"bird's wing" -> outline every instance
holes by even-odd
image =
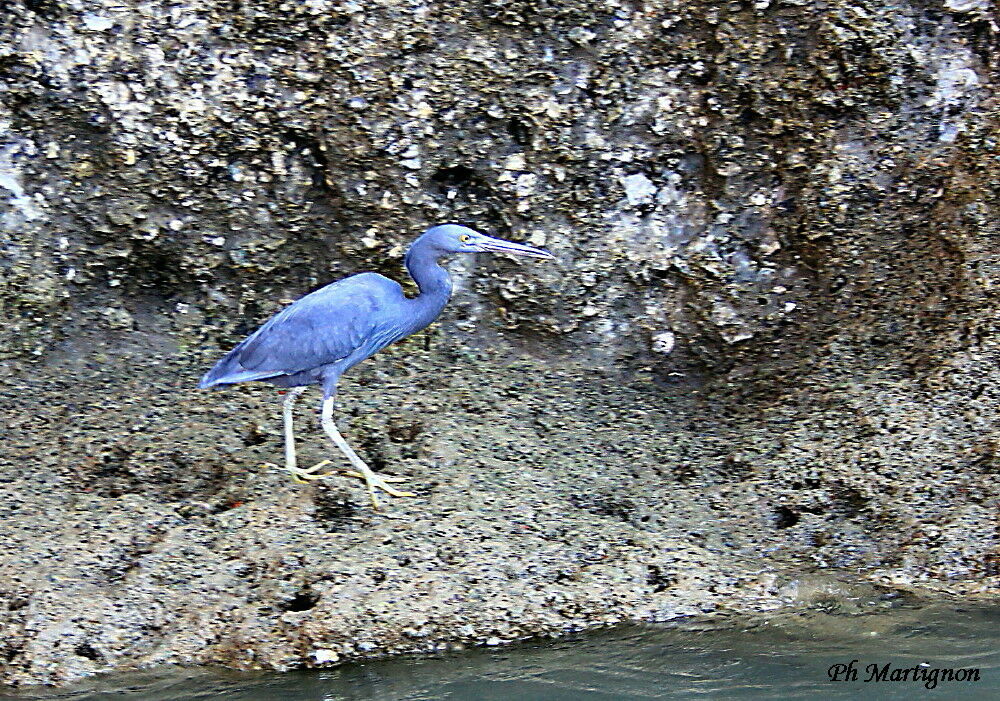
[[[298,300],[274,316],[233,351],[234,359],[243,369],[257,373],[292,374],[326,365],[346,357],[362,346],[375,332],[386,295],[394,287],[401,292],[398,284],[380,275],[367,273],[334,282]]]

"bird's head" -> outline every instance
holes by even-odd
[[[435,249],[444,253],[501,252],[530,257],[551,259],[555,257],[547,251],[502,239],[491,237],[464,226],[452,224],[446,224],[429,228],[419,239],[424,240]]]

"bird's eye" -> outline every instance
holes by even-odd
[[[459,236],[459,241],[463,243],[468,243],[471,239],[472,238],[468,235],[462,234],[464,235]]]

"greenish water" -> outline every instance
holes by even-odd
[[[275,700],[485,700],[607,701],[619,699],[838,699],[842,698],[903,699],[934,697],[945,699],[1000,699],[1000,610],[994,608],[888,604],[879,610],[854,616],[816,611],[781,615],[764,622],[731,618],[664,626],[629,627],[568,640],[526,643],[513,648],[483,649],[443,656],[388,660],[324,670],[262,675],[235,674],[216,670],[182,670],[95,679],[72,690],[23,692],[14,697],[35,699],[187,701],[203,699]],[[934,668],[979,669],[979,681],[939,681],[936,688],[928,690],[924,681],[869,681],[867,664],[888,665],[890,669],[919,667],[927,677]],[[857,681],[830,681],[828,669],[857,660]]]

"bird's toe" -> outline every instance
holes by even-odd
[[[377,480],[386,483],[399,483],[407,481],[410,478],[395,476],[379,476]],[[366,475],[356,470],[344,469],[340,471],[343,475],[354,478],[363,480],[367,480]],[[380,486],[377,483],[376,486]]]
[[[394,497],[416,497],[417,494],[410,492],[399,491],[389,485],[384,477],[378,480],[379,481],[374,482],[374,486]]]
[[[301,484],[305,484],[309,482],[323,479],[335,474],[335,472],[323,473],[318,474],[314,471],[322,467],[322,463],[312,468],[305,469],[296,467],[276,468],[280,471],[288,472],[294,482]],[[268,463],[269,466],[276,467]]]
[[[330,459],[326,459],[308,468],[302,468],[298,469],[303,473],[314,474],[319,470],[333,463]]]

